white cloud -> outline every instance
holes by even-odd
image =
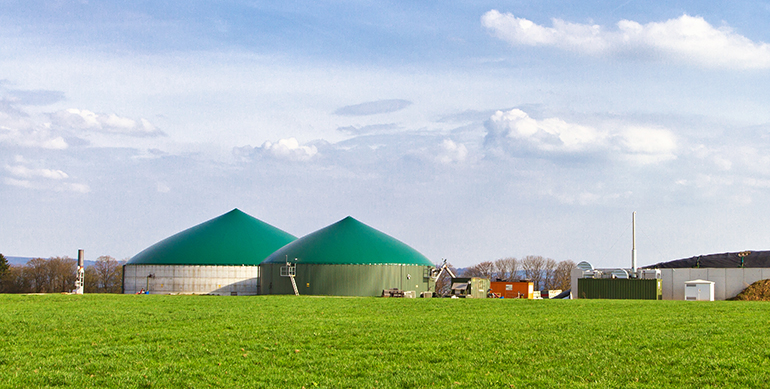
[[[673,61],[683,61],[710,68],[765,69],[770,67],[770,45],[763,42],[755,42],[735,32],[728,27],[715,28],[701,17],[685,15],[662,22],[651,22],[644,25],[634,21],[622,20],[617,23],[617,30],[607,31],[598,25],[569,23],[559,19],[552,19],[552,27],[545,27],[523,18],[518,18],[508,12],[504,14],[492,9],[481,17],[482,25],[492,32],[495,36],[514,45],[541,46],[550,46],[566,50],[595,55],[629,54],[649,59],[661,59]]]
[[[487,128],[495,133],[511,139],[528,143],[537,149],[543,151],[578,152],[606,144],[607,135],[593,128],[572,123],[568,123],[558,118],[549,118],[542,120],[536,120],[520,109],[513,109],[506,112],[498,111],[487,121]]]
[[[303,146],[294,138],[290,138],[286,139],[282,139],[275,143],[267,141],[260,147],[254,149],[281,159],[284,159],[294,161],[307,161],[309,160],[318,153],[316,146]]]
[[[42,168],[32,168],[19,164],[26,162],[22,156],[17,156],[13,159],[18,163],[15,165],[6,165],[5,170],[9,173],[11,177],[5,177],[3,182],[7,185],[30,189],[45,190],[52,190],[58,192],[65,192],[86,193],[90,192],[90,187],[86,184],[69,182],[70,176],[62,170]]]
[[[22,180],[10,177],[4,177],[3,182],[7,185],[30,189],[41,190],[46,191],[51,190],[57,192],[72,192],[84,194],[91,191],[90,187],[86,184],[74,183],[68,183],[64,182],[60,183],[54,183],[42,181],[38,181]]]
[[[114,114],[101,114],[86,110],[74,109],[75,108],[57,112],[50,115],[53,125],[64,128],[68,128],[91,131],[140,137],[153,137],[166,135],[158,129],[147,120],[143,118],[138,121],[128,118],[118,116]]]
[[[440,163],[447,164],[463,162],[465,161],[468,155],[468,151],[465,145],[461,143],[456,143],[450,139],[445,139],[440,146],[440,150],[438,155],[436,158]]]
[[[40,148],[52,150],[60,150],[67,149],[69,145],[62,137],[53,135],[49,129],[45,128],[34,128],[30,127],[21,129],[17,128],[12,128],[0,126],[0,143],[3,143],[17,146],[26,147]]]
[[[676,159],[675,151],[677,147],[676,138],[671,132],[663,129],[648,128],[635,126],[631,126],[622,130],[617,136],[618,142],[627,158],[643,164],[662,162],[669,160]]]
[[[553,27],[543,27],[523,18],[518,18],[509,13],[503,14],[496,10],[491,10],[481,17],[482,25],[493,32],[497,37],[511,43],[532,46],[553,46],[580,51],[593,52],[600,52],[606,50],[608,44],[607,39],[600,26],[569,23],[559,19],[553,19]]]
[[[6,170],[11,173],[11,175],[21,178],[32,178],[37,177],[51,179],[56,180],[60,180],[65,179],[69,177],[66,173],[60,170],[44,169],[31,169],[27,167],[18,165],[16,166],[10,166],[6,165]]]
[[[589,126],[568,122],[558,118],[548,118],[541,120],[533,119],[525,112],[519,109],[513,109],[507,112],[497,111],[486,123],[488,144],[496,142],[501,145],[510,145],[515,149],[534,150],[542,156],[567,154],[576,155],[600,152],[609,155],[617,155],[622,159],[644,164],[656,163],[675,159],[677,147],[676,137],[669,130],[628,125],[619,128],[615,125],[607,125],[611,130],[602,130]]]
[[[30,181],[26,180],[20,180],[8,177],[4,177],[4,183],[11,186],[15,186],[25,188],[32,188],[32,185]]]

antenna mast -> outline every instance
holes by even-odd
[[[632,245],[631,262],[632,272],[636,275],[637,267],[637,260],[636,239],[636,234],[635,230],[636,224],[635,220],[636,216],[635,210],[632,214]]]

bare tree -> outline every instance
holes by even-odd
[[[2,293],[27,293],[32,292],[29,280],[29,276],[25,266],[10,265],[8,270],[4,275],[2,279]]]
[[[39,293],[43,293],[48,291],[49,284],[48,279],[48,270],[47,261],[42,258],[35,258],[28,261],[26,265],[24,266],[26,271],[24,272],[29,284],[31,292]]]
[[[462,274],[463,277],[477,277],[486,278],[491,280],[495,272],[495,266],[493,262],[489,261],[485,261],[465,269]]]
[[[87,266],[84,270],[84,293],[99,293],[98,282],[98,277],[94,266]]]
[[[543,287],[544,273],[546,260],[541,256],[528,255],[521,260],[521,264],[525,277],[533,282],[535,290],[539,290]]]
[[[121,263],[110,256],[100,256],[94,265],[93,264],[96,287],[97,292],[104,293],[120,293],[122,284],[122,263]]]
[[[48,278],[50,286],[49,292],[71,292],[75,287],[75,281],[77,277],[77,260],[64,256],[66,257],[52,257],[47,261],[48,273]]]
[[[45,293],[69,292],[73,289],[76,277],[77,261],[66,256],[64,257],[53,257],[49,259],[36,258],[31,260],[24,266],[25,270],[23,273],[27,279],[32,292]]]
[[[511,281],[519,277],[517,275],[519,269],[519,265],[518,260],[514,257],[508,257],[499,259],[494,262],[495,270],[495,277],[502,280]]]
[[[555,281],[555,274],[557,266],[557,262],[554,259],[548,258],[545,259],[543,274],[544,279],[543,282],[543,289],[548,289],[546,290],[554,289]]]
[[[571,288],[571,272],[577,266],[574,262],[570,260],[566,260],[558,263],[555,273],[554,280],[554,285],[553,289],[557,289],[566,290]]]

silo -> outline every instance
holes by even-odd
[[[300,295],[379,296],[384,289],[396,288],[408,291],[415,291],[415,296],[427,290],[433,264],[423,255],[402,242],[360,222],[352,217],[348,217],[340,221],[294,241],[273,253],[260,264],[260,286],[262,294],[294,294],[290,277],[282,276],[281,268],[286,273],[287,263],[294,267],[296,284]]]
[[[261,221],[237,209],[178,233],[151,246],[131,258],[124,267],[124,293],[130,294],[137,293],[143,290],[153,294],[208,294],[231,295],[252,295],[257,294],[259,272],[259,263],[274,251],[296,239],[294,236]]]

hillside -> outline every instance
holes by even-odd
[[[29,260],[36,258],[37,257],[24,257],[6,256],[6,258],[9,264],[17,266],[22,266],[26,264]],[[84,263],[85,267],[91,266],[95,264],[95,261],[89,260],[85,260]]]

